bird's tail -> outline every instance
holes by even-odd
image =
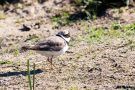
[[[33,45],[26,45],[22,47],[21,46],[21,50],[25,51],[30,50],[36,50],[37,46]]]
[[[31,46],[24,46],[20,48],[22,49],[21,50],[25,51],[30,50],[31,50]]]

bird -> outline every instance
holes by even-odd
[[[59,31],[56,35],[52,36],[49,37],[44,40],[38,42],[34,45],[25,45],[21,48],[24,50],[33,50],[42,55],[47,57],[47,61],[51,64],[51,69],[53,65],[54,67],[53,62],[53,58],[54,58],[63,54],[68,50],[69,46],[69,42],[71,38],[70,36],[70,32],[67,30],[62,30],[64,31]]]

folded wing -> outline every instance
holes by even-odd
[[[49,37],[51,38],[47,38],[47,39],[36,44],[35,46],[31,47],[31,50],[36,50],[39,51],[37,50],[42,51],[61,51],[59,50],[63,49],[64,45],[65,47],[65,42],[62,38],[58,37]]]

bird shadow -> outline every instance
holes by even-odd
[[[0,74],[0,77],[4,77],[17,76],[21,75],[26,76],[27,74],[28,76],[27,71],[23,71],[17,72],[18,71],[14,72],[8,72]],[[43,71],[40,69],[36,69],[38,70],[32,70],[30,71],[30,75],[42,73]]]
[[[116,85],[116,89],[122,89],[131,90],[135,90],[135,86],[122,85],[118,85],[117,87]]]
[[[8,3],[11,4],[15,4],[20,2],[22,0],[0,0],[0,4],[3,5]]]
[[[11,4],[22,3],[24,1],[20,0],[0,0],[0,5]],[[47,1],[48,0],[37,0],[37,2],[41,4]]]

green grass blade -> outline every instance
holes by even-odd
[[[33,65],[33,71],[34,69],[33,76],[33,90],[35,90],[35,62]]]
[[[30,74],[30,64],[28,59],[27,62],[27,73],[29,86],[30,90],[32,90],[32,86]]]

